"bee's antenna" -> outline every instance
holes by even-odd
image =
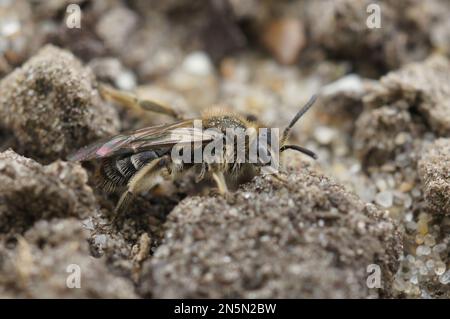
[[[314,159],[316,159],[318,158],[317,154],[316,154],[312,151],[303,147],[296,145],[285,145],[280,148],[280,152],[282,152],[286,150],[287,149],[292,149],[302,153],[309,156]]]
[[[282,144],[286,141],[289,136],[290,131],[297,121],[312,107],[318,97],[315,93],[310,99],[301,109],[295,116],[289,124],[285,129],[281,140],[281,144]]]

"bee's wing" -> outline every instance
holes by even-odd
[[[120,134],[110,138],[98,141],[79,150],[68,157],[69,161],[85,161],[124,154],[130,154],[150,150],[158,149],[184,143],[203,143],[211,141],[220,133],[211,131],[204,131],[200,128],[193,127],[193,120],[184,120],[184,121],[144,128],[129,132]]]

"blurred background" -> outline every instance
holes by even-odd
[[[309,164],[345,185],[365,202],[379,205],[398,221],[405,232],[404,254],[394,287],[395,295],[416,297],[448,296],[448,289],[441,288],[450,281],[450,273],[442,278],[448,267],[448,204],[433,203],[432,192],[424,183],[429,162],[421,158],[424,149],[440,138],[450,136],[449,58],[450,54],[450,2],[446,0],[390,0],[380,1],[358,0],[279,1],[263,0],[172,0],[160,1],[152,0],[40,1],[0,0],[0,79],[5,78],[48,43],[69,51],[91,69],[97,79],[120,89],[136,92],[140,97],[153,99],[171,105],[183,114],[195,116],[212,105],[224,105],[240,113],[253,116],[272,127],[283,127],[312,94],[321,93],[317,105],[295,128],[293,139],[318,153],[319,161]],[[119,109],[121,116],[121,130],[170,121],[162,115],[136,116]],[[296,166],[301,155],[290,154],[285,165]]]

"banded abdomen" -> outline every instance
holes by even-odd
[[[126,186],[131,177],[143,167],[152,161],[159,158],[165,154],[168,150],[158,150],[154,151],[146,151],[134,154],[130,154],[114,157],[107,158],[103,159],[102,164],[99,170],[99,187],[108,192],[112,192],[118,188]]]

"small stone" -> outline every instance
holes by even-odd
[[[404,220],[408,222],[414,221],[413,220],[413,216],[412,212],[409,212],[405,214]]]
[[[421,259],[417,259],[414,263],[414,266],[418,269],[419,269],[425,266],[425,264]]]
[[[355,74],[350,74],[343,77],[323,87],[322,94],[327,95],[333,95],[345,92],[348,93],[355,93],[360,94],[364,93],[364,85],[361,77]]]
[[[392,206],[393,202],[393,193],[389,191],[379,192],[375,197],[375,202],[381,206],[385,208],[388,208]]]
[[[411,196],[410,196],[407,194],[405,194],[403,204],[404,208],[410,208],[412,204],[412,200]]]
[[[419,268],[419,271],[420,275],[424,276],[427,275],[429,270],[428,269],[426,266],[421,266],[423,267]]]
[[[436,261],[434,266],[434,270],[435,274],[439,276],[443,274],[444,274],[445,270],[446,270],[446,266],[444,262],[440,261]]]
[[[399,190],[402,192],[408,192],[412,190],[414,186],[414,184],[413,183],[403,182],[404,183],[400,184]]]
[[[446,272],[439,277],[439,282],[443,284],[449,284],[450,282],[450,270]]]
[[[0,23],[0,33],[3,37],[7,37],[11,36],[20,31],[21,27],[20,23],[18,20],[9,18],[5,20]]]
[[[435,266],[435,261],[431,259],[429,260],[427,260],[426,264],[425,262],[426,267],[430,270],[433,270]]]
[[[429,255],[431,252],[431,248],[427,246],[423,245],[421,245],[416,248],[416,253],[418,256],[425,255]]]
[[[439,244],[433,247],[433,252],[439,254],[443,252],[447,249],[447,245],[444,243],[440,243],[442,244]]]
[[[184,60],[182,66],[185,71],[193,75],[203,76],[207,76],[211,74],[212,70],[212,65],[209,56],[205,53],[200,51],[196,51],[189,54]]]
[[[406,286],[406,285],[405,281],[401,278],[400,277],[396,277],[393,283],[393,288],[396,290],[401,292],[405,290]]]
[[[405,225],[407,229],[411,231],[415,231],[417,228],[417,223],[416,223],[413,221],[408,221]]]
[[[135,88],[136,86],[136,79],[133,73],[129,71],[125,71],[116,77],[115,85],[120,89],[123,90],[131,90]]]
[[[406,258],[407,262],[411,264],[414,264],[415,260],[415,257],[411,255],[407,255]]]
[[[429,230],[428,229],[428,223],[426,219],[419,219],[419,220],[417,224],[417,229],[420,234],[425,235],[427,234]]]
[[[420,234],[417,234],[415,240],[416,244],[420,245],[424,243],[424,236]]]
[[[113,50],[117,51],[121,50],[131,34],[136,30],[139,21],[137,14],[133,11],[124,7],[117,6],[105,12],[99,20],[95,28],[95,31],[99,37],[103,40],[107,47]]]
[[[416,187],[412,189],[411,193],[413,197],[417,198],[421,196],[421,192],[419,188]]]
[[[381,193],[382,192],[384,191],[387,190],[388,186],[386,180],[381,178],[379,178],[375,180],[375,184]]]
[[[399,132],[395,138],[395,142],[397,145],[401,145],[405,144],[405,143],[407,140],[407,134],[403,132]]]
[[[299,54],[305,45],[306,39],[305,39],[303,23],[299,20],[294,18],[282,18],[270,22],[265,28],[262,40],[267,49],[268,49],[279,63],[284,64],[292,64],[296,62]]]
[[[436,243],[434,236],[430,235],[432,234],[427,234],[424,238],[424,244],[427,246],[431,247],[435,245]]]
[[[101,234],[94,237],[94,244],[102,248],[106,246],[107,240],[107,236],[105,234]]]
[[[314,131],[314,137],[319,143],[323,145],[327,145],[330,144],[336,135],[336,131],[335,130],[325,126],[318,126]]]

